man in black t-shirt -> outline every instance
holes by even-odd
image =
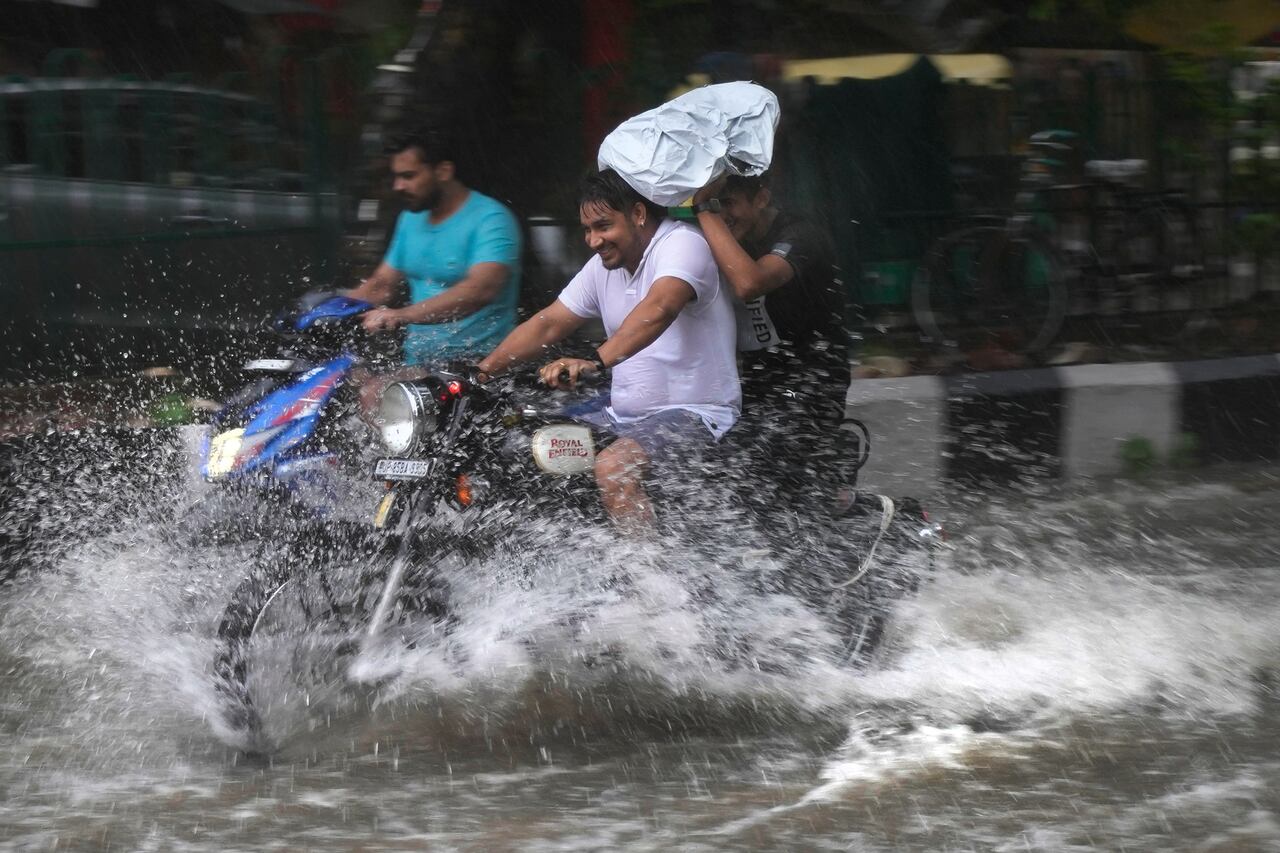
[[[779,440],[780,431],[792,440],[819,439],[807,444],[811,467],[820,475],[830,479],[833,461],[845,468],[854,461],[845,457],[857,451],[844,446],[846,434],[839,428],[850,379],[848,335],[844,325],[845,294],[834,264],[834,251],[825,232],[810,220],[774,207],[767,177],[747,178],[731,175],[714,181],[693,196],[693,209],[722,274],[739,301],[739,349],[743,351],[743,423],[759,437],[762,451]],[[836,488],[853,485],[836,476]]]

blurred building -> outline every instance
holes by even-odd
[[[555,269],[526,278],[549,289],[576,257],[571,229],[547,240],[554,223],[573,223],[576,184],[606,133],[624,118],[662,102],[682,86],[749,78],[774,88],[784,105],[774,184],[787,204],[818,213],[835,235],[853,302],[901,306],[916,262],[937,233],[967,211],[1005,208],[1016,188],[1021,154],[1028,134],[1054,126],[1079,134],[1082,157],[1146,160],[1149,186],[1183,185],[1221,210],[1229,206],[1228,152],[1253,146],[1239,161],[1265,165],[1280,143],[1266,127],[1265,98],[1233,143],[1218,116],[1206,113],[1202,92],[1171,74],[1152,40],[1178,40],[1204,22],[1140,21],[1130,28],[1097,25],[1083,4],[1055,3],[1056,19],[1037,19],[1020,0],[831,0],[818,4],[781,4],[768,0],[542,0],[1,0],[0,69],[14,88],[0,118],[5,193],[51,180],[79,190],[52,189],[42,224],[19,234],[14,216],[0,222],[0,264],[22,264],[0,287],[30,286],[60,312],[85,288],[82,274],[65,269],[78,252],[80,270],[106,270],[108,257],[124,292],[141,293],[185,264],[232,288],[254,280],[273,262],[271,294],[348,277],[381,254],[395,208],[387,196],[383,138],[394,129],[423,123],[449,127],[462,142],[461,172],[467,183],[506,201],[539,232],[529,235]],[[145,225],[76,200],[101,196],[118,205],[146,196],[178,207]],[[1222,0],[1256,43],[1268,42],[1273,11],[1256,0]],[[241,211],[307,210],[305,222],[222,212],[238,203]],[[262,252],[274,228],[289,229],[290,251]],[[1264,92],[1264,56],[1240,90]],[[225,254],[213,246],[254,245],[247,232],[257,234],[258,248]],[[34,80],[63,80],[61,95]],[[92,230],[89,223],[117,223],[117,230]],[[280,204],[254,192],[291,197]]]

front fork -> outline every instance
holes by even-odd
[[[424,498],[422,490],[411,490],[399,508],[394,505],[399,497],[398,490],[392,487],[379,505],[375,518],[375,526],[384,531],[384,535],[397,539],[395,553],[388,571],[387,577],[371,618],[362,644],[369,644],[382,632],[400,589],[411,558],[411,528],[415,508]],[[394,517],[389,517],[393,511],[397,513]]]
[[[441,468],[440,455],[428,460],[425,472],[400,481],[401,485],[389,480],[389,489],[375,511],[374,523],[375,529],[396,540],[395,554],[390,565],[385,583],[361,643],[362,651],[370,646],[384,629],[401,589],[413,555],[412,540],[412,528],[420,509],[430,509],[440,493],[438,478]],[[467,411],[467,400],[463,397],[454,408],[441,450],[443,455],[453,447]]]

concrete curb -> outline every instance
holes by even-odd
[[[1189,362],[1075,366],[940,377],[855,380],[846,397],[846,415],[864,420],[873,436],[872,457],[862,473],[862,484],[894,494],[929,495],[951,482],[988,486],[1010,483],[1112,476],[1126,470],[1121,451],[1133,438],[1145,439],[1157,467],[1180,453],[1205,462],[1280,459],[1280,355],[1265,355]]]

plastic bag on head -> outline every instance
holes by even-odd
[[[623,122],[603,140],[598,156],[598,168],[613,168],[640,194],[659,205],[676,206],[687,200],[693,193],[726,171],[743,176],[759,175],[770,167],[780,110],[776,96],[764,87],[752,83],[736,82],[701,87]]]

